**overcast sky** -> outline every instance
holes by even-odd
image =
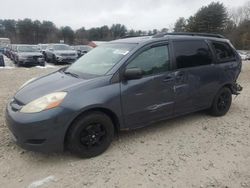
[[[178,17],[183,17],[187,18],[198,10],[201,6],[209,4],[213,0],[38,0],[1,0],[1,4],[0,19],[20,19],[27,18],[53,21],[58,27],[67,25],[72,27],[73,29],[77,29],[83,26],[88,29],[92,27],[97,27],[105,25],[111,26],[114,23],[120,23],[126,25],[128,29],[140,29],[145,30],[160,29],[166,27],[173,26],[173,25]],[[230,8],[240,6],[249,0],[220,0],[226,7]]]

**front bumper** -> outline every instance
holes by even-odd
[[[77,56],[56,56],[56,61],[59,62],[73,62],[77,60]]]
[[[26,59],[19,59],[19,64],[24,65],[30,66],[43,65],[45,64],[45,59],[43,58],[32,59],[31,57],[30,59],[28,58]]]
[[[27,150],[42,152],[59,152],[63,151],[64,147],[64,139],[70,120],[69,122],[71,112],[63,108],[57,108],[45,111],[38,113],[28,114],[22,113],[13,110],[11,105],[8,103],[6,110],[6,121],[7,125],[12,133],[12,134],[17,145]]]

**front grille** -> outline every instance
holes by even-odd
[[[27,59],[33,59],[33,56],[27,56]]]
[[[68,54],[61,53],[63,54],[60,55],[65,56],[75,56],[75,54],[74,53]]]
[[[43,56],[33,56],[33,59],[37,60],[39,58],[43,58]]]
[[[14,98],[15,99],[11,99],[13,100],[10,102],[11,109],[14,111],[17,111],[21,109],[22,108],[24,104]]]

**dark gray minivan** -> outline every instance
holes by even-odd
[[[167,33],[154,36],[127,38],[109,42],[92,50],[70,66],[42,77],[33,79],[25,83],[17,92],[6,107],[6,121],[16,143],[25,149],[44,152],[54,152],[61,151],[65,148],[78,155],[86,158],[98,155],[105,151],[110,144],[115,133],[120,130],[134,129],[146,126],[154,122],[201,110],[207,109],[213,116],[221,116],[226,114],[230,107],[232,99],[232,94],[238,94],[241,88],[236,82],[241,70],[241,58],[228,40],[219,35],[191,33]]]

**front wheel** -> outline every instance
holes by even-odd
[[[94,157],[101,154],[102,153],[108,148],[111,143],[114,136],[114,126],[111,120],[108,116],[103,113],[99,112],[94,112],[83,115],[79,118],[73,123],[68,132],[66,141],[67,147],[71,152],[83,158],[89,158]]]
[[[225,87],[221,89],[220,89],[218,93],[217,93],[215,97],[212,105],[210,109],[210,114],[214,116],[222,116],[226,114],[229,110],[231,105],[232,99],[232,93],[230,89],[226,87]]]

